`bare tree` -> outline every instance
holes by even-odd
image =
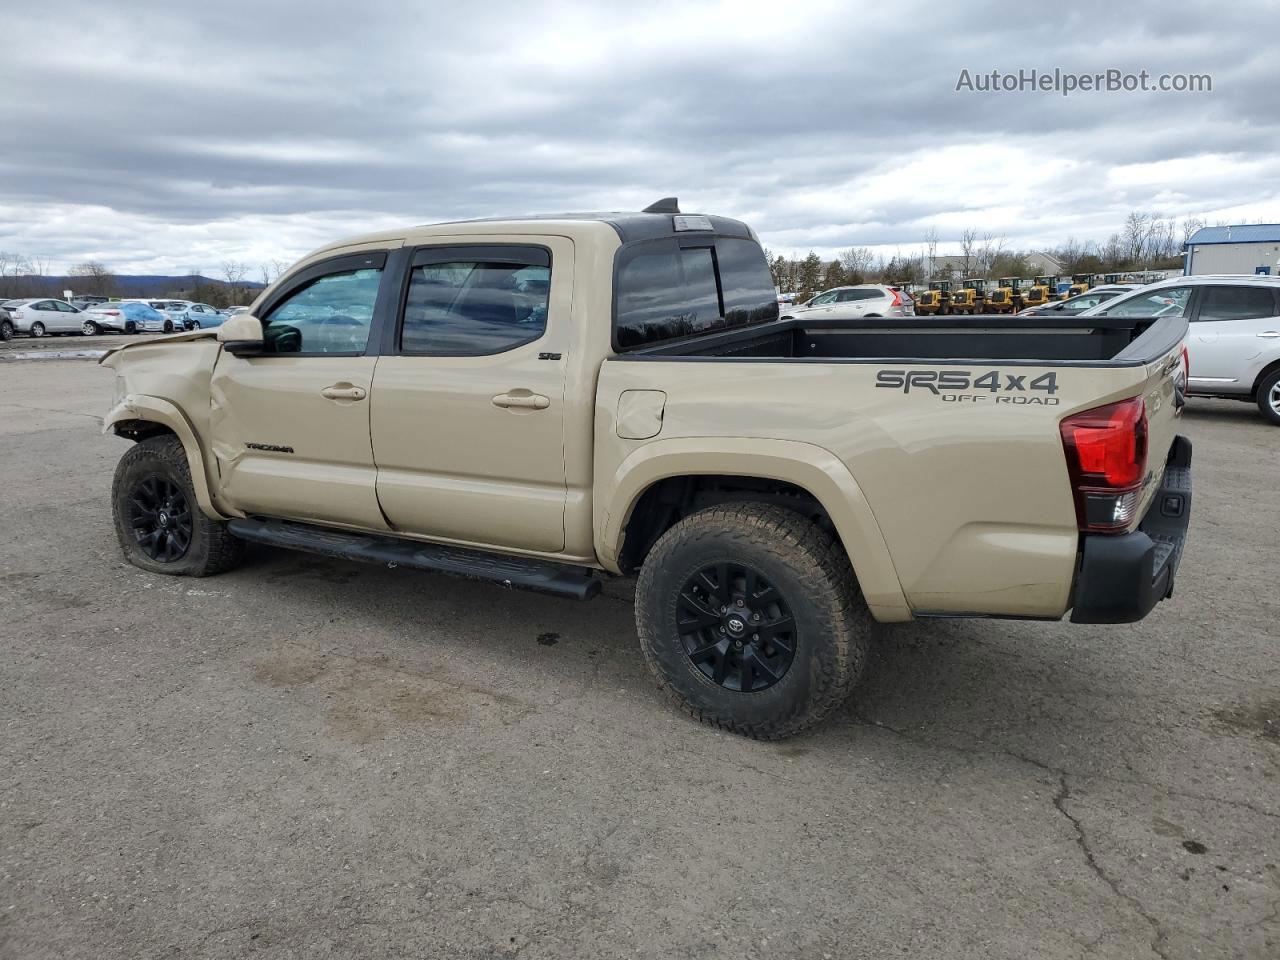
[[[244,280],[250,268],[247,263],[231,260],[227,260],[222,262],[222,274],[228,288],[228,293],[232,302],[237,304],[242,301],[244,290]]]
[[[70,270],[71,275],[84,278],[85,284],[88,289],[84,292],[100,296],[110,296],[115,292],[116,282],[114,273],[103,263],[99,261],[87,261],[76,265]]]
[[[851,248],[839,252],[838,260],[849,283],[863,283],[873,269],[874,255],[870,249],[865,247]]]

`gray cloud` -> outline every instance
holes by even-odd
[[[119,0],[113,4],[52,2],[31,13],[8,13],[0,79],[0,248],[42,255],[61,265],[94,255],[127,269],[184,269],[194,264],[293,256],[345,233],[393,224],[542,210],[634,207],[674,191],[689,206],[749,219],[769,246],[784,250],[916,244],[932,226],[946,243],[968,225],[1007,237],[1011,247],[1106,236],[1131,208],[1185,215],[1280,219],[1280,120],[1272,106],[1280,68],[1258,34],[1267,12],[1263,4],[1183,4],[1177,13],[1085,2],[1050,17],[994,2],[943,9],[930,5],[651,3],[640,9],[609,5],[315,3],[290,10],[241,1],[184,7]],[[1212,94],[979,94],[954,91],[959,72],[1056,68],[1080,73],[1117,69],[1213,74]]]

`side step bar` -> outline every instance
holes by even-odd
[[[601,591],[601,580],[588,569],[394,537],[340,531],[298,522],[246,518],[229,520],[228,527],[231,533],[245,540],[332,557],[391,566],[401,566],[498,583],[511,588],[537,591],[579,600],[589,600]]]

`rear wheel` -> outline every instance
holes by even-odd
[[[144,440],[125,453],[117,467],[113,484],[113,515],[118,538],[125,560],[147,571],[172,575],[205,576],[227,571],[240,563],[244,543],[230,534],[225,523],[208,518],[198,509],[185,451],[176,437],[169,435]]]
[[[14,335],[14,327],[10,321],[6,320],[0,322],[0,341],[11,341]]]
[[[167,320],[164,323],[163,331],[165,334],[169,334],[173,332],[173,325],[171,321]]]
[[[1257,393],[1257,402],[1262,415],[1270,422],[1275,425],[1280,425],[1280,369],[1276,369],[1266,376],[1259,385]]]
[[[775,505],[744,503],[710,508],[685,518],[664,534],[647,557],[637,584],[636,616],[641,648],[649,667],[677,705],[702,722],[759,739],[781,739],[813,726],[844,700],[864,668],[872,619],[859,595],[847,557],[834,538],[799,513]]]
[[[101,327],[94,321],[87,320],[82,324],[81,331],[84,336],[95,336],[101,334]]]
[[[124,333],[132,335],[138,332],[136,323],[132,321],[127,321],[124,326]]]

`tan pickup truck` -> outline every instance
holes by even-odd
[[[862,669],[873,621],[982,616],[1109,623],[1139,620],[1171,592],[1190,513],[1190,443],[1175,433],[1186,383],[1185,319],[945,317],[829,321],[780,318],[766,260],[754,233],[738,220],[682,213],[668,199],[644,211],[448,223],[381,233],[329,246],[305,258],[224,326],[125,346],[102,360],[116,371],[115,403],[104,429],[136,442],[117,467],[113,495],[115,523],[126,559],[146,570],[199,577],[234,567],[245,541],[462,575],[586,600],[606,577],[635,575],[640,646],[655,675],[679,704],[702,721],[760,738],[785,737],[817,721],[845,696]]]

